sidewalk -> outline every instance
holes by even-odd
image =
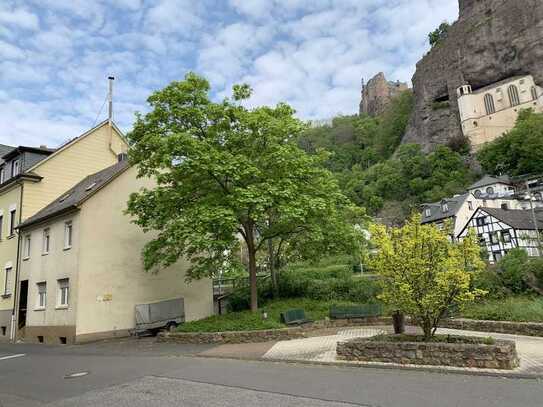
[[[438,371],[448,373],[458,373],[488,375],[507,377],[516,377],[543,378],[543,338],[494,333],[468,331],[442,328],[438,330],[437,334],[444,334],[486,337],[490,336],[499,339],[515,340],[521,366],[513,370],[466,368],[442,366],[404,365],[388,363],[343,361],[336,359],[336,346],[337,342],[357,337],[368,337],[391,331],[391,326],[375,326],[340,329],[327,335],[293,340],[255,344],[221,345],[199,354],[199,356],[258,360],[281,361],[335,365],[408,369]],[[408,326],[408,332],[416,332],[416,328]]]

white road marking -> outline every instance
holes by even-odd
[[[0,361],[5,360],[21,357],[23,357],[27,355],[25,354],[14,354],[16,355],[12,355],[1,357],[0,356]]]

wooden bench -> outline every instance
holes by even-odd
[[[300,325],[306,323],[313,322],[306,318],[305,311],[302,309],[290,309],[280,314],[281,322],[287,325]]]
[[[330,311],[330,319],[353,319],[360,318],[377,317],[382,316],[383,312],[383,306],[380,304],[363,304],[359,305],[335,305],[331,306]]]

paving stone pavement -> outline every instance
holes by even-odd
[[[538,375],[543,376],[543,338],[495,333],[467,331],[452,329],[438,329],[437,334],[462,335],[466,336],[491,337],[499,339],[515,340],[520,362],[519,368],[511,370],[468,368],[441,366],[402,365],[389,363],[373,362],[348,362],[338,360],[336,356],[336,346],[337,342],[357,337],[368,337],[389,332],[390,327],[382,327],[365,327],[340,330],[336,335],[325,336],[277,342],[272,348],[263,355],[263,359],[276,360],[302,361],[326,363],[335,363],[339,362],[347,364],[371,366],[404,366],[423,369],[436,368],[448,371],[473,372],[515,375],[521,376],[530,375]]]

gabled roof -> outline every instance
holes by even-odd
[[[103,121],[94,127],[88,130],[79,136],[70,140],[62,145],[57,149],[50,156],[28,169],[28,171],[32,171],[38,166],[46,162],[60,153],[70,146],[78,142],[95,131],[96,130],[101,127],[109,123],[108,119]],[[128,146],[128,143],[125,138],[122,132],[116,125],[113,121],[112,126],[121,137]]]
[[[6,154],[8,153],[16,147],[0,144],[0,157],[2,157]],[[0,161],[1,163],[1,159]]]
[[[470,195],[469,193],[464,193],[464,194],[456,196],[452,198],[446,198],[439,202],[434,203],[424,204],[421,206],[425,209],[430,209],[430,216],[427,218],[423,212],[422,224],[434,222],[440,220],[446,219],[452,217],[456,215],[462,206],[465,201]],[[445,212],[442,211],[442,204],[446,202],[448,210]]]
[[[480,208],[481,210],[503,222],[516,229],[527,230],[536,230],[531,210],[508,210],[496,208]],[[538,229],[543,229],[543,213],[539,211],[535,211],[535,215]]]
[[[486,186],[495,184],[500,183],[508,185],[512,185],[512,184],[509,177],[505,175],[501,176],[495,176],[485,175],[483,178],[471,185],[468,189],[470,190],[480,188],[482,188]]]
[[[18,228],[24,228],[53,216],[75,209],[86,200],[122,173],[129,168],[129,162],[125,160],[117,163],[101,171],[86,177],[80,182],[60,196],[54,201],[18,226]]]

